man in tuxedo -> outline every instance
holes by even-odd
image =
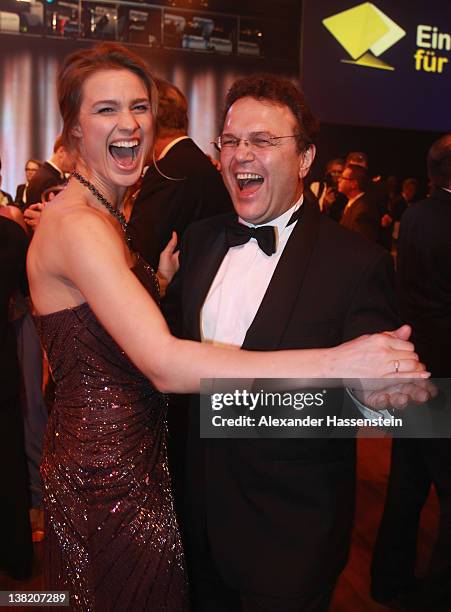
[[[185,338],[254,350],[330,347],[360,335],[398,326],[392,287],[392,268],[389,256],[380,248],[321,214],[316,204],[303,197],[303,182],[314,159],[317,124],[300,91],[289,81],[273,75],[258,75],[236,81],[227,96],[223,131],[217,142],[221,152],[222,173],[236,212],[198,221],[187,230],[180,252],[180,268],[166,294],[165,312],[174,332]],[[187,457],[188,479],[185,521],[187,553],[195,610],[205,612],[286,612],[327,610],[335,583],[347,560],[353,521],[355,474],[355,444],[353,440],[321,439],[200,439],[195,407]]]
[[[372,569],[372,597],[383,604],[398,598],[398,603],[408,603],[417,610],[451,610],[451,442],[450,438],[436,439],[401,439],[393,440],[391,470],[384,513],[375,547]],[[412,204],[405,212],[401,221],[398,255],[397,281],[400,313],[413,328],[412,337],[419,356],[435,378],[451,379],[451,134],[447,134],[433,144],[428,155],[428,173],[433,189],[429,198]],[[436,489],[440,505],[440,526],[427,576],[421,588],[417,586],[415,577],[416,549],[421,511],[433,483]],[[433,410],[438,416],[445,413],[442,393],[432,405]]]
[[[30,159],[26,161],[25,170],[26,182],[17,186],[16,194],[14,202],[22,211],[27,207],[27,195],[29,184],[31,180],[35,175],[41,166],[41,162],[35,159]]]
[[[160,79],[156,79],[159,96],[159,100],[154,157],[143,178],[141,187],[132,210],[128,231],[134,248],[157,270],[160,254],[170,239],[174,230],[181,239],[187,226],[195,220],[232,210],[232,205],[220,174],[207,157],[188,135],[188,106],[186,98],[177,87]]]
[[[28,207],[24,212],[24,218],[27,224],[33,229],[39,221],[40,213],[42,209],[42,196],[45,191],[50,188],[65,184],[66,180],[65,174],[72,171],[74,162],[72,157],[68,150],[62,144],[61,136],[58,136],[54,144],[53,152],[50,158],[41,165],[28,184],[27,195],[27,203]]]
[[[377,241],[379,236],[380,216],[376,206],[371,198],[367,197],[365,193],[368,185],[368,174],[367,169],[360,165],[352,163],[346,165],[341,175],[338,180],[338,190],[349,199],[344,209],[340,222],[342,226],[358,233],[373,242]]]

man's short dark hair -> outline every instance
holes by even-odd
[[[419,180],[413,177],[409,177],[405,179],[404,179],[402,183],[402,188],[403,190],[409,186],[410,185],[414,186],[416,188],[420,187],[419,186]]]
[[[305,100],[303,93],[290,80],[271,74],[258,74],[252,76],[239,79],[232,85],[226,97],[223,118],[223,125],[229,108],[238,100],[245,97],[251,97],[259,101],[268,101],[275,104],[287,106],[296,118],[298,139],[296,139],[299,152],[306,150],[314,143],[315,137],[319,130],[319,123],[313,115]]]
[[[434,186],[449,188],[451,187],[451,134],[447,134],[443,136],[432,145],[428,153],[427,163],[428,169],[428,175]]]
[[[157,125],[158,135],[170,135],[183,132],[185,135],[188,131],[189,122],[188,117],[188,103],[186,98],[182,92],[174,85],[164,80],[156,78],[155,81],[159,95],[159,103],[157,117]]]
[[[367,169],[362,166],[357,164],[350,163],[346,165],[346,168],[350,168],[351,172],[350,178],[356,181],[358,186],[359,190],[365,191],[368,185],[368,173]]]
[[[367,154],[363,152],[359,152],[355,151],[356,152],[350,152],[347,156],[345,161],[346,165],[354,164],[368,169],[368,158]]]

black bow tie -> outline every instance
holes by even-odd
[[[274,226],[270,226],[250,227],[235,220],[226,226],[226,240],[229,248],[247,243],[251,238],[255,238],[261,250],[269,256],[276,252],[276,239]]]
[[[226,226],[226,241],[229,248],[247,243],[251,238],[255,238],[260,248],[269,256],[276,252],[276,241],[275,226],[268,226],[250,227],[239,222],[235,219]],[[299,219],[303,207],[301,206],[293,213],[286,226],[287,227]]]

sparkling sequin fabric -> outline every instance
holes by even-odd
[[[56,400],[50,416],[41,471],[44,480],[46,519],[46,567],[47,589],[70,591],[71,609],[97,612],[124,611],[179,612],[187,610],[183,552],[174,514],[166,456],[165,399],[135,367],[98,321],[88,305],[83,305],[36,318],[56,383]],[[152,270],[140,258],[133,271],[156,299],[158,290]]]

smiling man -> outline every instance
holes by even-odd
[[[290,81],[271,75],[258,75],[235,82],[227,96],[223,130],[216,144],[220,150],[223,177],[237,212],[201,220],[187,229],[180,253],[181,266],[166,294],[165,312],[169,321],[182,321],[182,328],[172,325],[173,331],[182,337],[252,350],[330,347],[360,335],[397,327],[398,321],[394,306],[390,257],[380,248],[322,215],[317,206],[303,198],[304,180],[314,159],[317,124],[301,93]],[[317,612],[327,610],[337,578],[346,563],[353,521],[355,444],[353,440],[309,439],[216,440],[200,438],[194,410],[188,457],[187,511],[184,520],[187,536],[187,552],[196,611],[209,612]]]

